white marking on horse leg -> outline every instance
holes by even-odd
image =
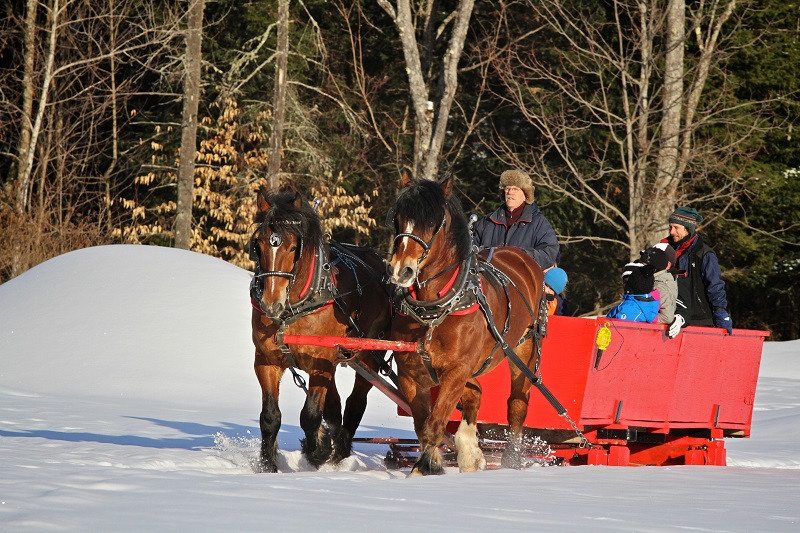
[[[461,472],[474,472],[478,470],[485,470],[486,466],[486,460],[478,444],[477,431],[477,426],[469,423],[463,418],[455,435],[455,441],[458,452],[457,461]]]

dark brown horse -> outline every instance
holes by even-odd
[[[308,373],[307,396],[299,419],[305,437],[302,442],[302,451],[309,463],[317,467],[327,462],[337,463],[351,454],[352,438],[366,409],[366,397],[372,385],[358,374],[342,418],[341,400],[333,378],[337,365],[354,354],[341,354],[333,347],[285,345],[282,341],[284,334],[381,338],[390,328],[391,310],[389,286],[382,280],[384,269],[382,257],[370,249],[343,245],[328,241],[323,234],[316,211],[295,191],[262,191],[258,195],[255,223],[259,224],[250,242],[250,255],[257,265],[251,286],[252,312],[252,336],[255,347],[255,371],[262,390],[262,406],[260,421],[262,439],[258,469],[267,472],[277,472],[277,435],[282,421],[278,400],[280,379],[288,367],[293,371],[295,382],[305,387],[304,380],[295,368]],[[376,368],[375,353],[365,351],[360,355],[370,367]]]
[[[546,311],[541,304],[544,291],[542,270],[534,260],[518,247],[496,248],[487,262],[488,250],[478,254],[473,250],[468,223],[457,200],[452,194],[452,179],[439,183],[428,181],[411,181],[404,177],[403,186],[388,220],[395,232],[394,248],[388,267],[392,282],[406,289],[394,297],[398,314],[392,325],[392,340],[424,340],[428,353],[395,353],[401,389],[411,407],[415,428],[420,444],[420,454],[410,475],[440,474],[444,472],[440,450],[448,420],[459,402],[462,409],[462,421],[455,436],[460,471],[474,471],[485,468],[486,462],[477,440],[477,416],[482,391],[475,377],[496,367],[511,350],[524,366],[535,370],[538,352],[535,341],[537,329],[546,319]],[[512,387],[508,403],[509,440],[502,461],[503,467],[521,467],[522,425],[527,413],[531,383],[516,365],[510,363]],[[434,401],[430,390],[438,383],[438,394]]]

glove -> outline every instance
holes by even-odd
[[[669,326],[667,332],[668,338],[675,338],[680,332],[682,328],[685,324],[685,320],[682,315],[676,313],[674,319]]]
[[[727,312],[723,309],[719,309],[713,312],[714,321],[715,325],[726,330],[728,335],[732,335],[732,321]]]

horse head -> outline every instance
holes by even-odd
[[[317,248],[322,242],[322,232],[318,217],[312,207],[297,191],[271,191],[263,190],[258,193],[257,202],[257,212],[253,221],[259,225],[251,238],[249,245],[250,258],[256,263],[255,275],[251,284],[251,296],[254,303],[270,318],[277,320],[286,309],[294,293],[302,289],[294,285],[299,276],[303,281],[311,268]]]
[[[462,260],[469,254],[471,244],[465,218],[459,203],[452,194],[452,177],[437,183],[429,180],[412,180],[404,176],[401,190],[387,219],[387,223],[395,234],[391,256],[387,264],[387,271],[392,283],[402,287],[409,287],[418,281],[421,272],[427,268],[435,269],[439,265]]]

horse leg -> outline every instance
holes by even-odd
[[[333,464],[337,464],[350,455],[351,451],[351,442],[346,436],[342,423],[342,408],[341,399],[335,381],[332,375],[326,396],[323,417],[328,429],[331,448],[331,453],[327,461]]]
[[[316,370],[309,375],[308,393],[300,415],[300,424],[306,437],[301,441],[301,449],[308,462],[316,468],[327,462],[331,455],[332,449],[330,433],[323,421],[324,416],[332,411],[332,407],[326,407],[326,398],[334,377],[330,371],[325,371]],[[335,392],[335,402],[340,405],[338,398],[338,392]]]
[[[278,472],[277,463],[277,437],[281,423],[281,414],[278,401],[280,380],[284,370],[276,365],[259,363],[262,358],[257,355],[255,371],[262,390],[262,407],[259,419],[261,434],[261,441],[260,454],[256,469],[261,472],[274,473]]]
[[[353,389],[347,400],[345,405],[343,423],[339,429],[333,436],[333,445],[334,449],[331,462],[337,463],[351,455],[352,451],[352,440],[365,412],[367,404],[367,395],[374,385],[357,373],[356,374]],[[377,372],[378,364],[373,354],[382,354],[386,352],[365,351],[362,358],[363,363],[371,369]]]
[[[455,440],[457,451],[457,461],[461,472],[474,472],[486,469],[486,461],[478,442],[477,431],[477,416],[480,405],[481,393],[481,388],[476,380],[470,379],[467,383],[461,396],[462,412],[462,419],[455,436]]]
[[[444,474],[443,460],[439,448],[442,442],[447,423],[455,408],[469,376],[460,367],[458,371],[454,370],[443,372],[439,379],[440,383],[439,392],[430,414],[425,421],[421,431],[417,432],[420,443],[420,454],[409,476],[426,475],[439,475]]]
[[[511,393],[508,400],[507,409],[507,416],[509,424],[509,430],[505,449],[501,461],[501,467],[506,468],[520,469],[524,467],[523,453],[524,449],[522,430],[528,410],[531,383],[520,371],[511,365]]]

